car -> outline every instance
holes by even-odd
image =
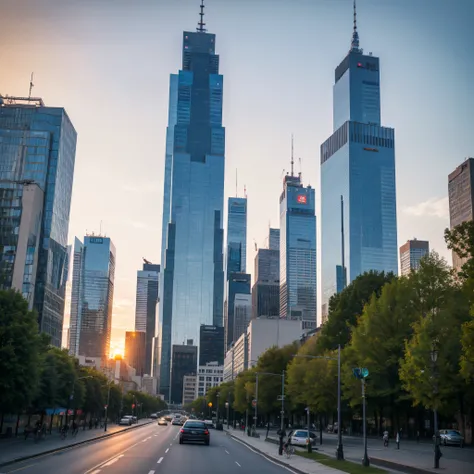
[[[461,447],[463,447],[464,443],[464,438],[460,432],[456,430],[450,429],[446,430],[441,430],[439,431],[441,443],[445,446],[450,445],[457,445]]]
[[[299,429],[297,430],[291,431],[288,436],[288,439],[290,439],[293,446],[300,446],[304,447],[307,446],[308,442],[308,431],[306,430]],[[316,435],[312,432],[310,432],[311,444],[314,445],[316,441]]]
[[[167,420],[164,418],[160,418],[158,421],[158,425],[163,426],[167,426],[168,424]]]
[[[119,425],[131,426],[132,422],[133,421],[129,418],[126,417],[122,418],[121,418],[119,422]]]
[[[209,430],[205,422],[194,420],[187,420],[184,424],[180,431],[179,444],[184,444],[184,442],[203,442],[207,447],[210,443],[210,435]]]
[[[158,417],[159,416],[155,413],[152,413],[150,416],[151,419],[157,419]]]
[[[132,415],[127,415],[123,416],[123,418],[130,419],[132,425],[132,423],[137,423],[137,417]]]
[[[182,425],[182,421],[178,418],[173,418],[172,423],[171,421],[172,425],[182,426],[180,425]]]
[[[164,417],[167,422],[171,422],[173,418],[171,415],[165,415],[165,417]]]
[[[215,427],[212,420],[205,420],[203,421],[209,429],[211,429],[215,428]]]

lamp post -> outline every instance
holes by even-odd
[[[216,395],[217,400],[216,403],[216,416],[217,420],[216,425],[219,424],[219,399],[220,395],[219,391]]]
[[[88,375],[90,376],[85,376],[77,378],[73,383],[73,386],[71,394],[68,400],[68,404],[66,411],[66,424],[67,424],[69,408],[69,402],[74,400],[75,388],[75,384],[80,380],[88,379],[89,378],[93,378],[93,376],[92,376]],[[73,409],[73,420],[75,420],[75,409]]]
[[[113,381],[109,381],[106,386],[108,386],[107,401],[105,407],[105,415],[104,428],[104,432],[107,432],[108,413],[108,408],[110,401],[110,392]]]
[[[439,468],[439,461],[441,457],[440,442],[438,427],[438,418],[436,404],[436,399],[433,400],[434,404],[433,408],[434,422],[434,468],[437,469]],[[434,384],[433,389],[433,394],[435,399],[438,393],[438,389],[436,369],[436,365],[438,356],[438,352],[437,348],[438,342],[436,339],[432,344],[432,349],[430,354],[432,363],[432,375]]]
[[[313,359],[319,359],[332,360],[337,361],[338,367],[338,376],[337,399],[337,407],[338,429],[338,441],[336,453],[336,460],[344,460],[343,444],[342,439],[341,412],[341,347],[342,346],[338,345],[338,354],[337,358],[333,357],[325,356],[316,356],[295,354],[292,356],[297,357]]]
[[[312,451],[311,441],[310,432],[310,408],[308,407],[306,407],[307,415],[307,429],[308,445],[307,449],[308,453],[311,453]]]
[[[228,401],[227,400],[225,404],[227,415],[227,429],[229,429],[229,405],[230,405]]]
[[[353,373],[356,378],[361,380],[362,391],[363,409],[363,428],[364,450],[364,456],[362,461],[362,465],[366,467],[370,466],[370,461],[368,457],[367,448],[367,443],[366,420],[366,408],[365,385],[365,379],[369,374],[368,368],[354,368]]]

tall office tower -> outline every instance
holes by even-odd
[[[234,312],[235,306],[234,306],[236,294],[244,294],[251,295],[251,275],[244,273],[230,273],[228,277],[227,286],[227,298],[224,307],[224,320],[225,342],[225,351],[227,351],[233,342],[237,340],[234,334]]]
[[[183,380],[186,375],[197,375],[197,358],[198,350],[197,346],[193,345],[193,340],[188,340],[186,345],[172,345],[172,358],[171,381],[169,397],[170,402],[174,404],[178,404],[182,403],[183,387]]]
[[[82,301],[80,295],[82,272],[83,251],[84,247],[81,241],[75,236],[73,251],[72,264],[72,277],[71,298],[70,315],[69,338],[69,351],[71,355],[78,356],[79,354],[79,345],[82,313],[81,306]]]
[[[305,328],[316,328],[317,320],[316,297],[317,285],[316,238],[315,191],[311,186],[303,187],[301,175],[295,176],[293,172],[293,141],[292,139],[291,162],[291,173],[286,175],[283,182],[283,190],[280,197],[280,317],[290,319],[301,319]]]
[[[333,135],[321,145],[321,164],[322,294],[323,312],[327,310],[329,298],[342,289],[359,275],[370,270],[398,273],[396,200],[394,130],[381,126],[379,59],[371,54],[365,55],[360,47],[356,21],[356,11],[354,2],[354,24],[350,50],[335,71],[335,84],[333,90]]]
[[[199,352],[199,365],[202,366],[212,362],[217,362],[218,366],[222,366],[224,362],[224,327],[220,326],[201,325],[200,329]]]
[[[280,250],[280,229],[278,228],[270,228],[269,231],[269,237],[268,248],[271,250]]]
[[[235,295],[234,306],[234,323],[233,327],[234,339],[236,342],[242,334],[246,331],[251,319],[252,315],[252,294],[239,294],[239,293]]]
[[[165,162],[162,247],[163,283],[160,289],[160,392],[168,396],[170,384],[170,373],[171,347],[189,337],[198,342],[200,324],[222,325],[224,292],[223,253],[223,230],[225,130],[222,124],[223,76],[219,74],[219,56],[215,54],[215,35],[206,33],[203,20],[204,8],[202,4],[200,21],[196,32],[183,32],[182,69],[170,78],[170,95]]]
[[[412,271],[416,271],[419,267],[421,259],[429,253],[429,242],[425,241],[417,240],[416,238],[413,240],[408,240],[405,244],[401,246],[399,250],[400,254],[400,265],[401,275],[404,276],[408,275]]]
[[[99,235],[89,235],[84,238],[84,245],[76,238],[74,246],[74,257],[73,278],[72,282],[74,305],[71,301],[71,328],[70,351],[76,355],[99,359],[102,365],[105,365],[109,357],[114,285],[116,253],[115,248],[110,238]]]
[[[126,331],[125,336],[125,343],[124,360],[132,367],[136,370],[136,375],[141,377],[146,374],[146,332],[142,331]]]
[[[262,316],[279,316],[280,312],[280,253],[279,249],[258,249],[255,259],[255,269],[254,273],[255,279],[255,283],[252,289],[252,317],[255,318]],[[270,243],[272,235],[271,231],[280,229],[270,229]]]
[[[137,285],[136,300],[135,323],[135,331],[142,331],[146,333],[145,352],[145,373],[152,376],[153,339],[156,335],[157,324],[156,317],[156,312],[158,300],[158,293],[160,265],[151,263],[147,261],[143,265],[143,269],[137,272]]]
[[[448,181],[449,206],[450,216],[450,228],[452,229],[458,225],[466,221],[470,221],[474,219],[474,158],[467,158],[463,163],[456,168],[453,172],[449,174]],[[458,273],[466,260],[459,257],[453,252],[453,267]]]
[[[18,289],[29,303],[38,313],[40,330],[51,336],[51,344],[61,348],[65,298],[67,239],[76,147],[77,134],[64,108],[46,107],[40,98],[0,97],[0,204],[1,208],[0,261],[2,276],[1,287]]]
[[[226,271],[228,280],[230,274],[235,272],[242,273],[246,273],[246,252],[247,230],[247,198],[229,197],[228,202],[227,244]]]

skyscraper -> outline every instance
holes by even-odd
[[[188,340],[186,345],[172,345],[172,359],[171,382],[171,387],[169,397],[170,403],[178,404],[182,403],[184,376],[197,374],[197,353],[198,348],[194,345],[192,340]]]
[[[125,336],[125,343],[124,360],[132,367],[136,370],[136,375],[143,377],[147,373],[145,368],[146,366],[146,331],[126,331]]]
[[[227,280],[232,272],[246,273],[246,255],[247,233],[247,198],[230,197],[228,200],[228,213],[227,236],[227,253],[226,264]]]
[[[137,271],[137,285],[136,300],[135,323],[135,331],[142,331],[146,333],[145,344],[145,374],[152,375],[153,343],[153,339],[156,335],[157,324],[156,317],[156,312],[158,300],[158,292],[160,265],[147,262],[143,264],[143,270]]]
[[[67,239],[76,147],[77,134],[64,108],[46,107],[40,98],[0,97],[0,198],[2,213],[0,243],[0,256],[3,282],[2,286],[8,288],[13,287],[18,289],[38,313],[40,330],[51,336],[51,344],[61,348],[65,298],[67,250]]]
[[[271,250],[280,250],[280,229],[278,228],[270,228],[269,231],[269,239],[268,248]]]
[[[283,190],[280,197],[280,317],[290,319],[302,319],[305,328],[315,328],[317,323],[316,295],[317,287],[316,236],[315,197],[315,191],[311,186],[303,187],[301,175],[293,176],[293,142],[292,140],[291,163],[291,174],[285,175],[283,183]]]
[[[170,384],[170,372],[171,348],[173,344],[182,344],[185,339],[199,340],[199,329],[201,324],[222,325],[224,280],[223,265],[223,230],[222,223],[224,192],[225,130],[222,124],[223,76],[219,74],[219,56],[215,54],[215,35],[206,33],[203,20],[204,8],[202,4],[200,21],[196,32],[185,31],[183,35],[182,68],[178,74],[172,74],[170,80],[170,98],[165,161],[162,248],[163,282],[160,292],[160,392],[168,396]]]
[[[217,365],[222,366],[224,362],[224,345],[225,341],[224,336],[224,327],[220,326],[201,325],[200,329],[199,352],[199,365],[202,366],[212,362],[217,362]]]
[[[99,359],[104,366],[109,357],[114,286],[116,252],[115,247],[109,237],[89,235],[84,238],[84,245],[77,239],[75,239],[72,290],[70,337],[70,352],[76,355]]]
[[[429,253],[429,241],[422,241],[415,239],[408,241],[400,247],[400,272],[402,276],[406,276],[413,270],[417,270],[420,264],[420,260]]]
[[[470,221],[474,219],[474,158],[467,158],[463,163],[456,168],[453,172],[449,174],[448,181],[449,206],[450,216],[450,228],[452,229],[458,225],[466,221]],[[460,258],[453,251],[453,266],[456,271],[459,271],[464,263],[464,259]]]
[[[252,317],[255,318],[262,316],[277,316],[281,313],[279,312],[280,304],[280,254],[279,250],[267,249],[259,248],[255,257],[255,269],[254,273],[255,279],[255,283],[252,289],[253,313]]]
[[[347,55],[335,70],[335,84],[333,90],[333,135],[321,145],[321,169],[322,289],[323,308],[326,308],[330,297],[365,271],[373,270],[398,273],[398,265],[394,136],[394,130],[381,126],[379,59],[371,54],[365,55],[360,47],[356,21],[356,11],[354,2],[354,22],[351,46]]]

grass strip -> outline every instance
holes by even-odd
[[[388,473],[385,470],[371,466],[367,467],[348,461],[339,461],[326,455],[319,453],[314,452],[310,453],[303,451],[296,451],[295,454],[302,457],[316,461],[326,466],[351,474],[377,474]]]

